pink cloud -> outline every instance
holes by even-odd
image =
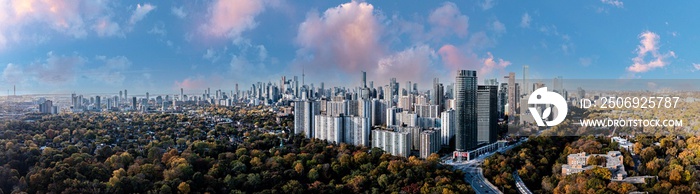
[[[223,78],[221,76],[215,75],[211,75],[213,76],[207,76],[206,78],[201,76],[191,77],[189,77],[181,81],[175,81],[173,87],[173,89],[179,91],[180,87],[184,89],[186,93],[189,91],[199,91],[208,87],[221,87],[223,82]]]
[[[372,5],[365,2],[358,2],[354,1],[328,9],[321,16],[316,12],[312,12],[308,13],[305,21],[300,24],[296,41],[301,47],[297,54],[301,55],[299,59],[318,67],[326,67],[329,65],[335,65],[344,71],[353,72],[357,72],[376,68],[376,62],[385,51],[384,47],[380,42],[380,38],[383,33],[383,28],[380,24],[381,16],[376,14]]]
[[[487,53],[488,57],[483,59],[482,61],[483,65],[480,70],[480,74],[485,75],[489,75],[492,71],[497,70],[495,71],[500,71],[504,69],[508,66],[511,65],[511,62],[503,60],[504,59],[495,59],[492,54],[489,52]]]
[[[47,40],[55,33],[75,38],[83,38],[94,31],[99,36],[122,36],[124,29],[129,32],[131,27],[124,28],[112,19],[114,4],[109,1],[56,0],[25,0],[9,1],[5,0],[0,3],[0,38],[0,50],[12,44],[17,44],[38,43],[42,40]],[[138,5],[132,17],[124,23],[131,25],[139,20],[143,19],[148,12],[152,11],[156,7],[149,4]]]
[[[81,5],[82,1],[50,1],[28,0],[16,1],[9,2],[7,6],[3,6],[1,12],[5,12],[4,16],[0,16],[0,23],[3,23],[1,31],[11,30],[17,27],[22,27],[29,23],[41,23],[52,29],[74,37],[84,37],[87,33],[84,28],[84,17],[90,17],[87,15],[82,15],[83,11],[83,7],[89,8],[88,5]]]
[[[467,54],[457,48],[453,45],[448,44],[441,47],[438,51],[438,54],[442,57],[443,62],[450,71],[455,71],[466,68],[476,69],[474,65],[476,56],[472,53],[473,54]]]
[[[188,90],[198,90],[204,88],[206,88],[206,83],[203,79],[199,78],[187,78],[182,81],[175,81],[175,84],[176,88],[182,88]]]
[[[648,31],[643,31],[639,36],[640,40],[640,44],[635,51],[637,52],[637,56],[633,58],[633,64],[627,68],[627,72],[636,73],[646,72],[653,69],[664,67],[670,63],[666,60],[670,57],[676,58],[675,52],[671,51],[664,54],[659,52],[659,46],[658,46],[660,37],[656,33]],[[649,54],[651,54],[651,58],[648,62],[646,59]]]
[[[254,19],[258,15],[265,10],[265,1],[261,0],[216,0],[209,8],[208,21],[199,28],[207,34],[216,37],[225,37],[235,39],[239,38],[244,31],[255,28],[257,24]]]
[[[461,50],[453,45],[448,44],[441,47],[438,51],[438,53],[441,57],[443,62],[448,68],[451,72],[455,72],[461,69],[469,69],[478,70],[479,75],[488,75],[496,71],[500,71],[504,69],[511,64],[511,62],[498,58],[500,59],[495,58],[489,51],[486,58],[480,58],[474,53],[467,49],[463,49]]]
[[[450,2],[446,2],[440,7],[436,9],[431,12],[428,18],[429,23],[432,25],[432,30],[431,32],[432,36],[443,37],[451,34],[452,33],[456,34],[459,37],[464,38],[468,33],[468,22],[469,18],[465,15],[461,14],[460,10],[454,3]]]

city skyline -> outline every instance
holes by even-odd
[[[367,79],[383,85],[393,76],[402,84],[410,80],[422,89],[430,89],[434,78],[450,81],[459,69],[479,70],[479,84],[484,79],[498,78],[502,84],[508,72],[515,72],[519,77],[523,66],[529,65],[529,79],[544,79],[562,75],[565,79],[674,78],[694,78],[700,69],[700,58],[691,54],[698,39],[691,9],[688,5],[620,1],[562,2],[505,2],[492,0],[468,2],[414,2],[408,3],[343,1],[294,3],[279,0],[259,1],[232,1],[170,2],[101,2],[63,1],[51,2],[29,1],[6,2],[0,15],[0,38],[0,46],[1,90],[11,91],[16,84],[18,94],[112,93],[128,88],[134,94],[175,94],[181,88],[196,95],[206,88],[220,88],[227,91],[237,82],[243,89],[258,81],[277,82],[281,76],[304,78],[306,83],[324,82],[328,85],[352,87],[360,83],[357,73],[367,71]],[[567,8],[573,14],[563,13],[558,9],[543,9],[550,6]]]

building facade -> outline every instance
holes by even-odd
[[[463,152],[477,147],[477,114],[476,109],[477,101],[477,76],[476,71],[468,70],[461,70],[455,80],[455,118],[456,152]]]
[[[376,147],[381,149],[393,155],[398,156],[408,157],[411,152],[410,148],[412,147],[412,139],[409,131],[403,131],[396,129],[398,130],[372,130],[372,147]]]
[[[314,128],[313,137],[319,139],[328,141],[332,143],[340,143],[344,140],[343,135],[344,135],[342,130],[344,126],[343,121],[343,117],[338,116],[318,115],[314,115]]]
[[[486,143],[484,144],[492,143],[496,142],[497,138],[498,128],[498,116],[497,105],[498,101],[497,94],[498,86],[494,85],[484,85],[486,86],[479,85],[477,93],[477,117],[478,115],[477,124],[478,136],[477,140],[479,144]]]
[[[420,135],[420,147],[419,152],[420,157],[424,159],[429,157],[431,154],[439,152],[442,143],[441,142],[441,138],[440,131],[439,129],[436,129],[432,130],[426,130],[421,132]]]
[[[305,137],[309,138],[314,137],[314,120],[315,116],[320,114],[320,105],[318,101],[306,100],[294,101],[294,133],[299,134],[304,133]]]
[[[441,137],[442,141],[441,141],[443,146],[449,146],[450,141],[454,136],[455,130],[455,126],[454,122],[455,120],[455,116],[454,109],[450,109],[443,112],[441,114]]]
[[[582,172],[588,170],[592,169],[596,167],[600,167],[607,168],[612,173],[611,180],[622,180],[626,178],[627,174],[625,170],[623,165],[624,157],[619,151],[610,151],[606,154],[592,154],[588,155],[584,152],[573,154],[567,155],[567,164],[562,165],[562,174],[564,176]],[[589,164],[590,157],[601,157],[605,159],[604,163],[600,165],[595,165]]]

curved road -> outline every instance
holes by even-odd
[[[462,164],[454,165],[455,168],[462,170],[465,174],[465,181],[467,181],[477,193],[503,193],[499,190],[492,184],[483,176],[483,171],[480,167],[483,161],[483,158],[481,161],[477,161],[473,160],[469,162]]]
[[[475,192],[480,194],[485,193],[502,193],[498,188],[489,182],[483,175],[483,171],[481,167],[484,159],[494,154],[495,152],[490,152],[482,155],[476,158],[469,161],[459,162],[454,162],[450,161],[449,156],[442,164],[453,166],[455,169],[459,169],[465,172],[465,180],[471,185]],[[518,146],[523,142],[527,141],[529,139],[525,138],[517,143],[512,145],[501,148],[498,150],[496,152],[504,152]]]
[[[519,193],[524,194],[532,194],[532,193],[527,187],[520,177],[517,171],[513,172],[513,174],[516,184],[516,188],[518,189]]]

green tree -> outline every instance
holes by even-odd
[[[296,180],[290,180],[283,186],[282,187],[282,191],[285,193],[302,193],[303,191],[302,186],[300,182]]]
[[[310,170],[309,171],[307,175],[308,179],[312,181],[314,181],[318,180],[319,176],[319,175],[318,171],[314,168]]]

